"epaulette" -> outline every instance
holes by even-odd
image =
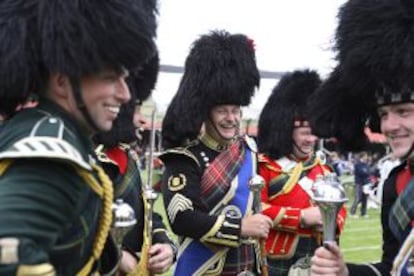
[[[87,170],[91,170],[92,168],[88,161],[87,163],[82,156],[76,148],[72,145],[64,140],[58,138],[52,137],[27,137],[15,142],[11,147],[0,153],[0,159],[4,159],[9,158],[13,159],[22,158],[42,158],[55,159],[63,161],[70,161],[74,163]]]
[[[198,145],[200,144],[200,140],[198,139],[193,139],[195,140],[188,141],[184,147],[184,148],[188,148],[187,149]]]
[[[198,166],[200,166],[200,164],[198,160],[194,154],[189,150],[190,148],[196,145],[198,145],[198,141],[196,140],[194,140],[186,145],[185,147],[178,147],[169,149],[163,152],[159,157],[163,162],[166,158],[167,158],[172,155],[183,155],[188,157],[195,161]]]
[[[117,165],[113,160],[108,157],[104,150],[106,148],[101,144],[97,146],[95,150],[95,153],[98,159],[101,163],[110,163],[116,165]]]
[[[64,122],[59,118],[51,116],[44,116],[34,123],[29,134],[22,137],[14,136],[18,139],[11,139],[11,143],[7,145],[0,153],[0,159],[4,159],[9,158],[13,159],[22,158],[41,158],[54,159],[62,161],[68,161],[77,165],[87,170],[92,170],[91,164],[96,163],[93,157],[86,154],[83,156],[80,151],[80,142],[74,134],[65,128]]]

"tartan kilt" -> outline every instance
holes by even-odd
[[[298,245],[294,254],[291,258],[287,259],[267,258],[268,262],[269,271],[269,275],[282,276],[288,275],[288,272],[291,266],[299,259],[307,255],[311,257],[318,246],[317,242],[314,238],[306,237],[299,237]]]
[[[255,264],[256,260],[255,253],[255,249],[254,245],[247,244],[243,244],[237,248],[232,248],[228,251],[224,267],[222,271],[221,275],[229,275],[227,276],[233,275],[233,276],[243,271],[247,271],[256,272],[256,266]]]

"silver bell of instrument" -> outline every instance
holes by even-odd
[[[323,242],[335,242],[336,232],[336,226],[337,216],[340,210],[344,203],[348,200],[346,196],[345,191],[336,174],[334,173],[330,173],[323,176],[319,175],[313,185],[313,200],[319,208],[320,210],[323,222]]]
[[[261,191],[265,184],[265,180],[264,179],[261,175],[255,174],[249,180],[248,185],[250,190],[253,194],[254,201],[254,205],[253,208],[255,213],[259,213],[262,211],[261,208]]]
[[[249,183],[249,188],[250,190],[255,192],[257,191],[261,191],[265,184],[265,181],[263,177],[257,174],[256,174],[250,178]]]
[[[137,222],[135,217],[135,213],[132,207],[121,199],[117,199],[113,205],[112,204],[113,219],[111,231],[113,237],[117,245],[121,247],[123,239],[128,232],[132,229]]]

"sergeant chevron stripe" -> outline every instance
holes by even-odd
[[[187,210],[192,210],[194,209],[191,200],[179,193],[176,193],[171,200],[168,206],[167,210],[168,216],[171,222],[172,223],[173,223],[178,212],[181,212]]]

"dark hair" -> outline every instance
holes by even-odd
[[[95,0],[83,1],[79,0],[61,1],[35,0],[5,0],[0,2],[0,26],[0,92],[0,114],[12,115],[18,105],[25,102],[31,93],[43,93],[50,73],[57,72],[67,75],[72,79],[77,79],[82,76],[95,73],[107,67],[117,71],[135,68],[145,63],[155,50],[154,40],[156,28],[156,0],[147,0],[99,1]]]

